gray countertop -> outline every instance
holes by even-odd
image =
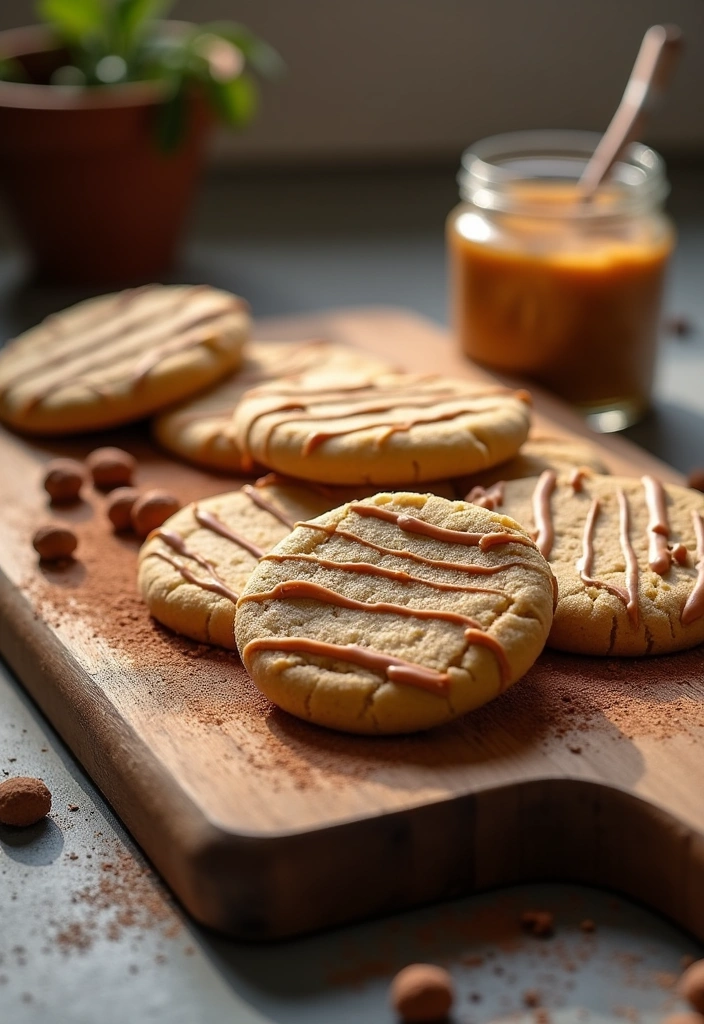
[[[456,1022],[479,1024],[500,1018],[535,1020],[522,995],[535,988],[552,1021],[603,1020],[655,1021],[677,1004],[671,988],[683,954],[702,955],[694,941],[650,912],[596,891],[566,886],[527,887],[469,899],[265,948],[232,943],[197,927],[173,904],[103,800],[7,668],[0,663],[0,773],[43,776],[55,796],[49,821],[22,833],[0,828],[0,1020],[23,1024],[122,1024],[126,1022],[319,1024],[392,1021],[385,990],[394,971],[414,958],[448,964],[458,987]],[[261,316],[334,307],[377,304],[406,306],[443,323],[446,308],[443,221],[456,198],[452,169],[381,172],[212,175],[202,193],[174,280],[205,281],[244,293]],[[673,171],[672,209],[681,235],[666,306],[695,326],[687,338],[664,337],[653,413],[629,436],[685,472],[704,461],[704,331],[704,170],[683,165]],[[6,224],[0,222],[0,338],[11,336],[51,311],[83,297],[82,293],[32,284]],[[520,936],[515,923],[522,908],[538,905],[556,911],[556,938],[544,942]],[[579,930],[584,917],[598,923],[594,935]]]

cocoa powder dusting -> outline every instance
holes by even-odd
[[[587,658],[546,651],[523,680],[489,705],[452,724],[422,735],[381,739],[347,736],[304,723],[275,708],[257,692],[235,653],[203,646],[171,633],[151,620],[136,588],[137,538],[114,534],[105,511],[106,497],[93,491],[82,505],[65,513],[79,537],[80,559],[71,565],[37,567],[25,583],[41,613],[54,627],[80,617],[93,633],[136,667],[135,698],[168,716],[177,716],[187,729],[216,730],[235,739],[231,756],[244,771],[266,777],[266,786],[275,793],[280,786],[304,789],[328,786],[332,777],[339,786],[354,786],[356,780],[407,764],[441,768],[467,765],[497,730],[520,744],[562,745],[570,757],[589,754],[590,734],[617,740],[647,737],[666,739],[680,734],[691,737],[704,723],[704,654],[701,649],[650,659]],[[123,438],[120,443],[138,455],[137,488],[166,487],[184,503],[227,490],[238,483],[166,461],[143,443],[128,446]],[[36,516],[46,517],[39,499]]]
[[[100,845],[94,846],[95,856],[88,854],[84,857],[68,854],[68,859],[78,862],[75,869],[82,883],[70,896],[75,913],[70,920],[49,920],[49,940],[65,954],[78,953],[89,950],[97,940],[119,941],[127,931],[136,935],[157,929],[163,939],[172,939],[178,936],[183,926],[167,894],[149,867],[115,840],[102,840]]]

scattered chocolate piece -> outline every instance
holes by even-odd
[[[107,514],[116,532],[121,532],[131,529],[131,512],[139,496],[138,490],[125,486],[112,491],[107,500],[106,508]]]
[[[114,447],[104,447],[93,450],[86,458],[86,464],[91,473],[94,485],[99,489],[108,490],[118,487],[130,485],[136,466],[136,461],[132,455],[121,449]]]
[[[66,458],[57,458],[47,463],[44,478],[44,487],[54,504],[66,504],[76,501],[79,497],[81,488],[85,482],[85,471],[83,466],[75,460]]]
[[[0,823],[17,827],[27,827],[37,823],[48,814],[51,808],[51,793],[42,780],[29,777],[18,777],[9,779],[0,784]]]
[[[691,470],[687,478],[687,485],[691,488],[696,489],[700,491],[704,491],[704,468],[698,467]]]
[[[79,805],[71,803],[70,803],[66,806],[68,806],[68,810],[71,812],[75,812],[79,810],[80,809]]]
[[[585,919],[581,921],[580,926],[581,931],[587,933],[592,933],[596,931],[596,927],[595,922],[591,919]]]
[[[543,938],[550,937],[554,931],[554,917],[551,912],[539,910],[527,910],[521,916],[520,923],[522,928],[530,934],[536,937]]]
[[[49,561],[56,561],[71,558],[78,545],[77,536],[67,527],[52,525],[46,525],[38,528],[33,537],[33,545],[42,560]]]
[[[540,993],[534,989],[529,989],[524,992],[522,996],[523,1002],[527,1007],[534,1008],[539,1007],[541,1002]]]
[[[582,747],[577,744],[569,744],[568,749],[574,754],[578,755],[582,753]]]
[[[432,1022],[443,1021],[450,1011],[454,998],[454,991],[451,977],[446,970],[438,966],[427,964],[412,964],[400,971],[391,982],[390,997],[392,1005],[403,1021],[409,1024],[413,1022]]]
[[[704,958],[696,961],[687,968],[682,975],[679,982],[679,990],[684,999],[700,1014],[704,1014]]]
[[[180,509],[181,504],[177,499],[165,492],[157,490],[149,490],[137,499],[131,511],[131,519],[132,527],[140,538],[146,538],[151,531],[158,528],[172,515]]]

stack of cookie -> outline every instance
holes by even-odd
[[[161,445],[180,457],[234,476],[258,475],[258,479],[181,509],[148,537],[139,556],[139,586],[151,613],[165,625],[194,639],[238,650],[257,687],[290,713],[324,726],[360,733],[405,733],[448,721],[494,698],[525,673],[547,644],[575,653],[640,656],[684,649],[704,641],[704,495],[649,478],[612,479],[589,446],[529,435],[531,408],[527,392],[394,371],[380,361],[331,342],[248,344],[249,316],[242,300],[208,288],[186,289],[154,286],[83,304],[49,320],[13,343],[0,358],[0,416],[19,430],[60,433],[97,429],[154,414],[153,431]]]

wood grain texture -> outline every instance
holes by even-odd
[[[135,577],[136,543],[116,540],[103,522],[100,497],[62,514],[82,534],[121,548],[114,579],[105,578],[104,599],[97,600],[87,584],[106,569],[89,547],[68,575],[38,569],[29,539],[47,510],[40,484],[42,463],[54,454],[83,454],[99,443],[120,443],[139,456],[139,485],[167,485],[185,500],[229,489],[229,481],[168,460],[137,430],[74,442],[34,443],[1,434],[0,650],[184,904],[202,922],[245,939],[283,937],[464,892],[531,879],[572,879],[618,889],[658,908],[704,939],[704,759],[700,756],[704,657],[701,650],[640,663],[546,653],[522,683],[481,711],[426,735],[392,739],[340,736],[293,719],[263,702],[234,655],[200,648],[151,623],[135,598],[133,606],[149,637],[150,659],[143,661],[110,598]],[[453,350],[442,330],[397,310],[361,310],[259,324],[260,337],[288,339],[322,336],[358,345],[413,369],[484,377]],[[677,483],[679,475],[620,437],[598,438],[602,457],[616,473],[652,472]],[[559,401],[536,395],[538,429],[595,438]],[[684,693],[693,713],[678,725]],[[579,712],[572,720],[564,713],[573,693]]]

